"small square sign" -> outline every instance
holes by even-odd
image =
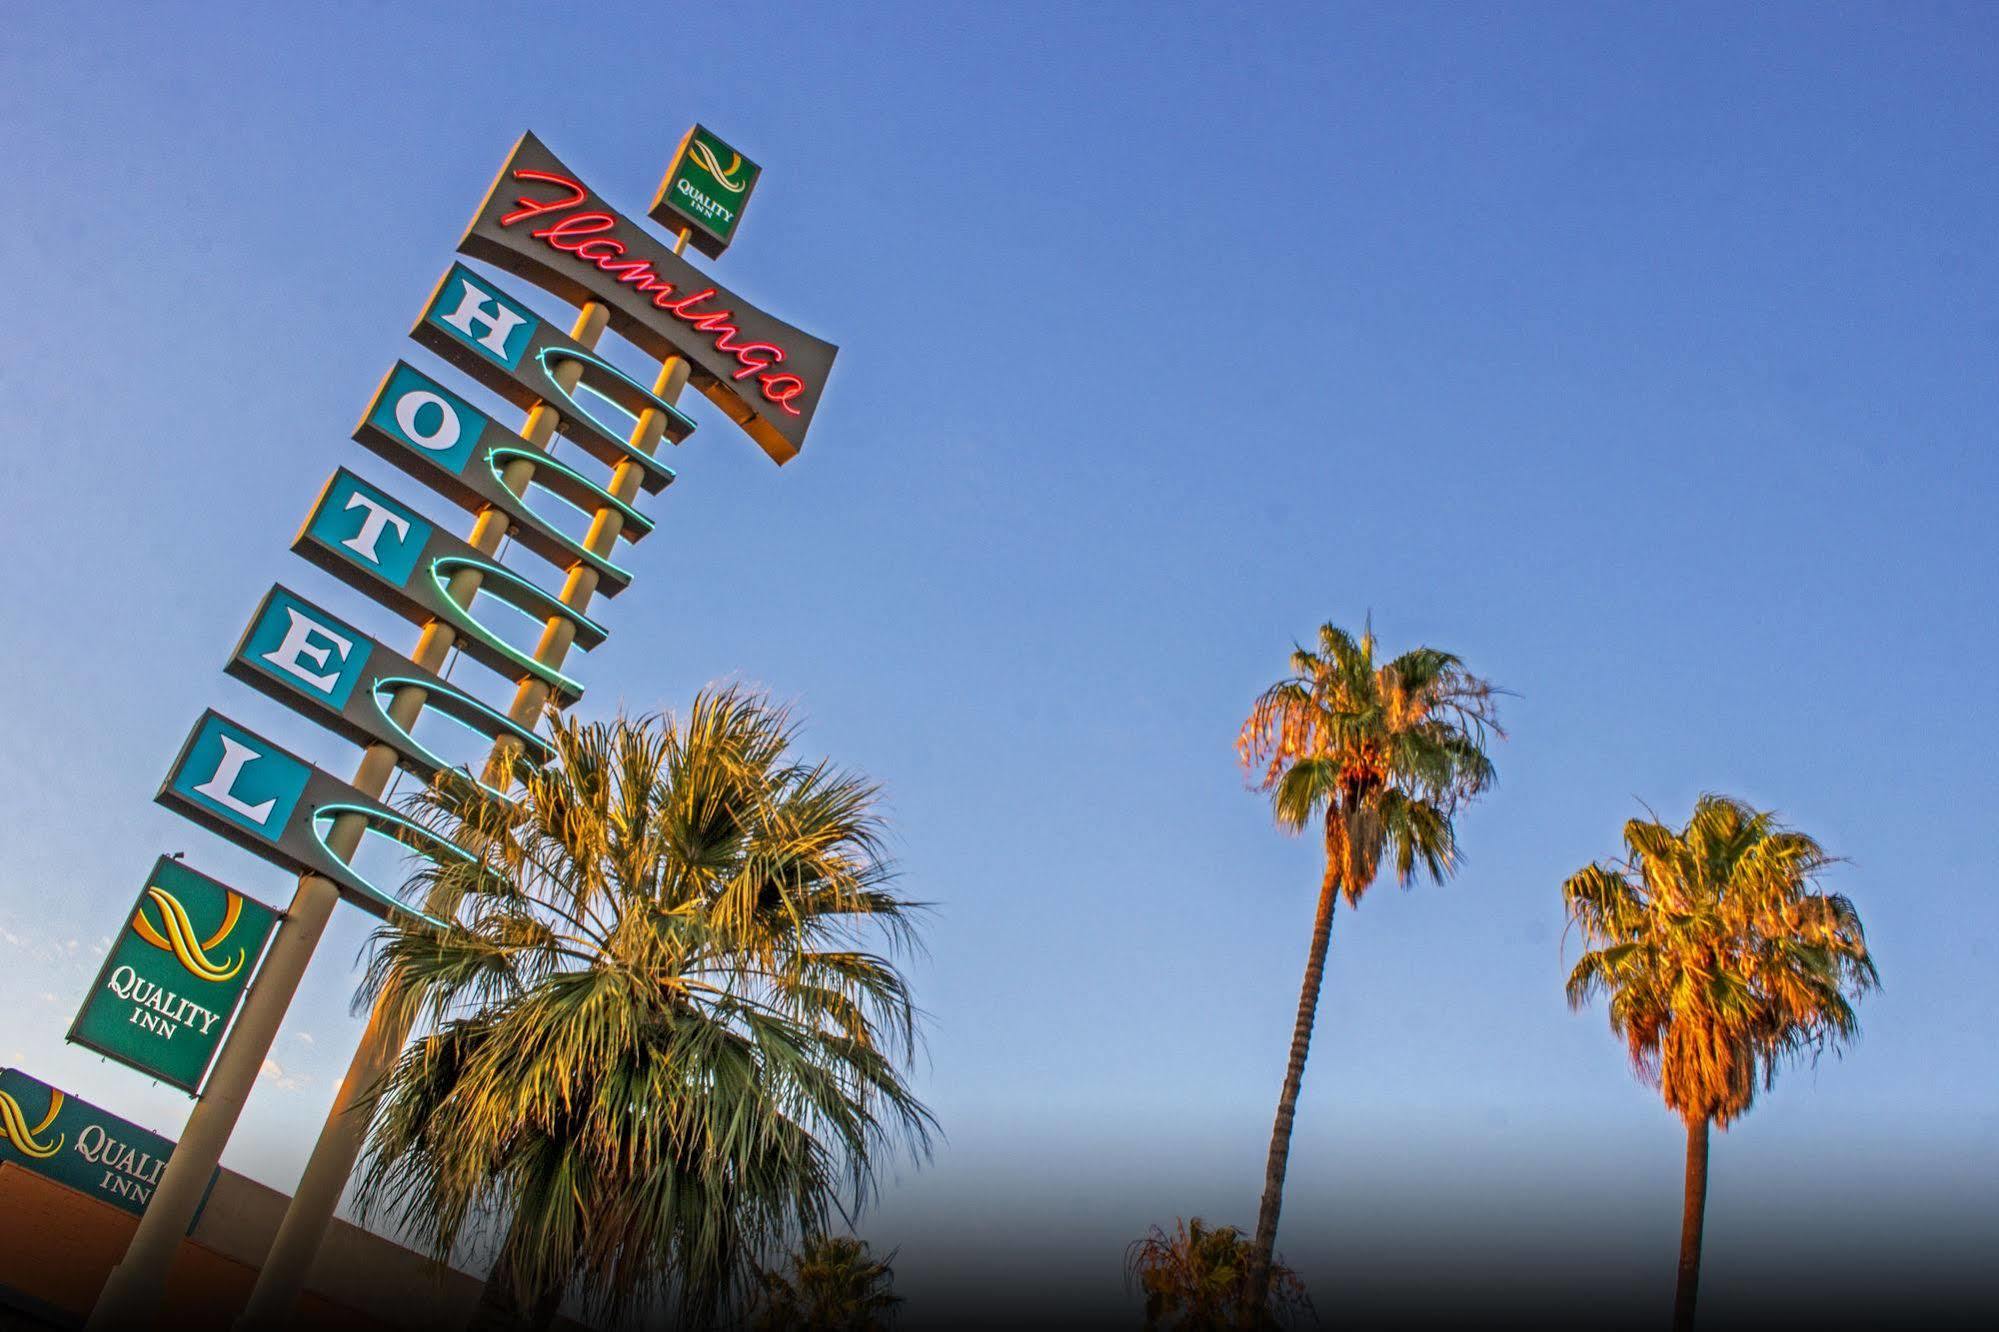
[[[760,174],[760,167],[698,123],[683,139],[648,215],[668,228],[687,231],[694,247],[711,258],[719,256],[729,245]]]
[[[70,1031],[69,1039],[192,1094],[197,1094],[260,958],[277,917],[271,909],[167,856],[156,861],[125,928],[121,931]]]

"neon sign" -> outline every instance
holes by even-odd
[[[593,299],[605,304],[613,328],[657,357],[682,356],[690,368],[690,382],[719,406],[780,464],[797,455],[838,348],[779,320],[719,286],[649,233],[608,206],[530,134],[520,140],[460,243],[461,252],[527,278],[574,305]]]

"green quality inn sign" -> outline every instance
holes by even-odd
[[[69,1032],[70,1040],[188,1092],[197,1093],[277,919],[274,911],[168,857],[158,860]]]
[[[0,1069],[0,1164],[15,1165],[135,1214],[143,1212],[174,1148],[174,1143],[14,1069]]]
[[[699,123],[690,130],[677,152],[648,215],[662,224],[686,231],[694,247],[711,258],[718,257],[728,246],[760,174],[760,168]]]

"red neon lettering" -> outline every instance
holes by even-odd
[[[554,248],[574,253],[577,245],[583,243],[582,238],[603,233],[615,227],[616,220],[607,213],[582,213],[569,216],[531,233],[536,239],[541,239]]]
[[[758,371],[768,369],[785,360],[785,354],[782,349],[768,343],[754,342],[735,347],[734,353],[743,368],[730,377],[739,382]],[[750,359],[757,352],[769,353],[768,359],[759,361]]]
[[[669,310],[678,317],[690,321],[696,317],[685,307],[696,304],[717,294],[717,290],[711,286],[674,302],[660,306],[661,308]]]
[[[554,184],[570,192],[570,197],[542,202],[532,200],[524,196],[515,200],[520,207],[500,218],[500,226],[509,227],[523,219],[573,207],[588,197],[589,192],[580,182],[555,174],[531,170],[518,170],[514,173],[515,179]]]
[[[764,375],[760,380],[765,398],[778,406],[787,413],[796,416],[802,415],[791,403],[805,392],[806,384],[800,377],[788,374]]]
[[[791,373],[766,373],[786,359],[784,349],[766,342],[737,342],[741,331],[730,310],[697,311],[694,307],[720,294],[714,286],[676,298],[676,284],[662,278],[649,260],[626,258],[626,243],[605,234],[615,229],[618,219],[606,212],[573,213],[529,234],[552,248],[575,256],[650,298],[652,304],[711,337],[714,350],[734,356],[741,368],[729,378],[738,382],[755,375],[765,399],[793,417],[803,415],[793,403],[808,389],[804,380]],[[505,228],[523,220],[575,209],[591,196],[580,182],[557,174],[523,169],[512,173],[517,180],[553,185],[566,193],[543,201],[520,196],[515,209],[501,216],[498,223]]]

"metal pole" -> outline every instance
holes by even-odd
[[[234,1325],[238,1332],[258,1332],[280,1326],[289,1317],[360,1154],[370,1120],[365,1101],[392,1065],[409,1035],[409,1027],[378,1000],[244,1309]],[[536,661],[559,669],[573,641],[574,624],[565,617],[550,617],[535,652]],[[609,556],[622,530],[623,516],[608,504],[596,510],[584,544],[592,553]],[[522,679],[508,715],[528,728],[537,723],[548,696],[546,685],[532,676]],[[585,612],[598,584],[598,572],[580,562],[571,568],[559,598],[564,604]],[[667,424],[663,414],[649,408],[641,414],[629,441],[648,454],[656,448]],[[666,402],[675,403],[687,379],[688,367],[679,357],[665,361],[653,391]],[[643,473],[636,463],[619,462],[607,489],[618,499],[629,503],[638,495]],[[501,737],[488,764],[488,777],[507,762],[515,741]]]
[[[337,901],[336,885],[321,876],[303,875],[244,1004],[120,1263],[109,1274],[86,1325],[87,1332],[105,1332],[153,1323],[170,1268]],[[395,751],[378,744],[366,748],[351,784],[368,796],[380,795],[396,767]],[[451,626],[435,620],[424,627],[412,661],[434,672],[441,670],[457,635]],[[510,522],[504,513],[488,508],[476,520],[468,543],[489,556],[498,549]],[[341,815],[327,834],[327,847],[345,861],[353,856],[367,825],[358,815]],[[608,311],[594,300],[581,306],[571,336],[588,349],[595,346],[607,322]],[[522,434],[535,448],[545,448],[559,420],[553,408],[543,402],[530,410]],[[407,686],[390,698],[389,714],[406,729],[414,723],[427,691]],[[460,605],[469,607],[482,580],[476,570],[456,574],[446,589]],[[501,478],[517,494],[525,490],[534,470],[531,461],[515,460]],[[575,389],[582,367],[566,363],[557,374],[565,389]]]

